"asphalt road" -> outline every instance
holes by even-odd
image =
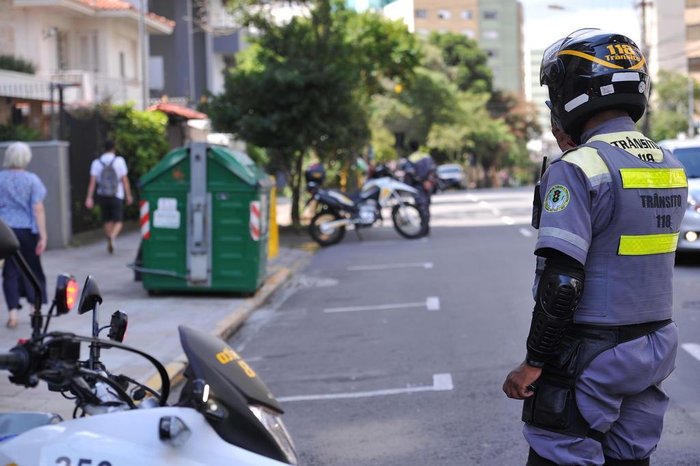
[[[528,447],[520,434],[520,402],[507,399],[500,389],[506,373],[522,359],[532,306],[531,290],[535,233],[529,226],[531,190],[513,189],[452,193],[435,196],[432,208],[432,232],[429,238],[411,241],[400,238],[389,225],[364,231],[362,242],[351,231],[340,245],[320,250],[307,268],[250,319],[231,341],[279,398],[286,411],[285,419],[300,452],[302,465],[524,465]],[[700,360],[691,355],[700,339],[700,299],[696,282],[700,276],[698,261],[687,261],[676,269],[676,315],[685,349],[679,350],[678,367],[665,386],[673,398],[660,447],[653,459],[654,465],[700,465]]]

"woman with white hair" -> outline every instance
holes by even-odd
[[[42,287],[42,303],[47,302],[45,277],[39,257],[46,249],[47,241],[45,214],[43,201],[46,195],[46,188],[37,175],[25,170],[32,157],[30,146],[22,142],[14,142],[7,148],[3,162],[3,168],[0,172],[0,217],[14,232],[20,243],[20,251]],[[18,311],[21,307],[19,301],[23,297],[33,304],[37,298],[31,285],[12,258],[5,261],[2,274],[3,278],[3,290],[9,314],[6,326],[14,329],[18,323]]]

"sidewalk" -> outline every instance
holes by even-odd
[[[184,366],[184,356],[179,342],[178,325],[184,324],[225,338],[234,332],[246,319],[259,306],[295,272],[307,264],[313,253],[313,247],[308,247],[309,236],[280,230],[280,254],[268,262],[268,275],[263,286],[250,298],[231,295],[166,294],[150,296],[140,282],[135,282],[133,271],[126,265],[134,261],[140,240],[139,232],[128,232],[119,237],[114,255],[108,255],[104,240],[76,247],[47,251],[41,258],[47,278],[48,297],[51,301],[58,273],[73,273],[81,288],[88,273],[96,279],[104,300],[99,309],[100,326],[108,325],[111,314],[117,309],[128,314],[129,322],[124,343],[151,354],[167,367],[172,379],[176,381]],[[4,376],[0,376],[0,411],[15,410],[52,411],[70,419],[74,405],[59,394],[49,392],[43,381],[34,390],[12,385]],[[112,372],[127,374],[133,378],[151,383],[159,380],[146,360],[124,351],[103,350],[102,359]],[[30,337],[29,308],[26,304],[20,312],[20,325],[11,331],[4,326],[6,315],[0,315],[0,351],[7,351],[16,344],[17,339]],[[75,309],[67,315],[52,319],[50,329],[68,331],[88,336],[91,331],[91,314],[78,315]],[[82,346],[83,355],[87,355],[87,345]],[[47,304],[42,310],[49,311]]]

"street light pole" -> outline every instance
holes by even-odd
[[[641,42],[642,54],[647,61],[649,57],[649,46],[647,34],[648,33],[647,26],[647,6],[652,6],[652,1],[648,0],[642,0],[638,5],[641,10]],[[642,118],[641,125],[642,133],[646,135],[649,133],[650,120],[651,106],[647,105],[647,109]]]
[[[142,87],[142,104],[141,109],[144,110],[148,107],[149,95],[148,57],[149,55],[147,34],[145,24],[145,18],[147,6],[147,0],[140,0],[139,23],[138,28],[139,40],[140,44]]]

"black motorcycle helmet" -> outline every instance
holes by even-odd
[[[578,141],[584,124],[594,113],[611,108],[626,110],[634,121],[638,121],[646,110],[650,87],[650,80],[646,61],[640,50],[632,40],[621,34],[606,32],[599,29],[580,29],[557,41],[545,51],[542,61],[540,73],[540,85],[547,85],[550,99],[547,103],[554,119],[559,121],[564,131]]]

